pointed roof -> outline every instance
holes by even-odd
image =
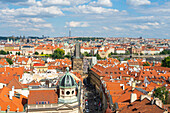
[[[9,83],[7,86],[8,88],[12,89],[12,87],[13,85],[15,89],[23,89],[23,85],[15,78],[13,78]]]

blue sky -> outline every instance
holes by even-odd
[[[141,36],[145,38],[166,38],[170,39],[170,0],[0,0],[0,36],[12,36],[10,35],[18,36],[42,36],[42,35],[54,37],[61,36],[67,36],[70,28],[72,32],[72,36],[89,36],[112,37],[139,37]]]

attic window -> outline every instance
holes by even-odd
[[[105,72],[105,74],[108,74],[108,72]]]

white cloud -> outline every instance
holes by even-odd
[[[35,28],[52,28],[52,25],[50,24],[38,24],[33,26],[37,27]]]
[[[88,27],[90,25],[86,22],[82,22],[72,21],[70,22],[66,22],[66,27]]]
[[[123,28],[117,27],[113,27],[113,29],[119,31],[123,30]]]
[[[109,0],[100,0],[96,1],[98,2],[94,1],[88,4],[95,6],[101,6],[112,7],[112,2]]]
[[[145,24],[155,26],[161,25],[157,22],[151,23],[149,22]]]
[[[32,0],[29,0],[25,1],[21,1],[16,3],[12,3],[15,5],[26,6],[42,6],[41,2],[40,1]]]
[[[145,30],[143,29],[148,29],[150,28],[146,25],[133,25],[132,27],[136,29],[142,29]]]
[[[109,30],[109,28],[104,26],[103,27],[104,30]]]
[[[47,6],[52,5],[70,5],[70,1],[66,0],[42,0],[42,4],[46,6],[47,4]]]
[[[39,18],[27,18],[28,21],[37,23],[38,22],[45,22],[43,19]]]
[[[12,16],[27,17],[44,17],[53,16],[57,16],[64,15],[62,11],[57,7],[52,6],[50,7],[43,7],[31,6],[33,7],[26,8],[10,9],[6,8],[8,9],[4,9],[0,10],[0,14],[7,16],[10,16],[8,15]]]
[[[148,0],[127,0],[127,4],[135,6],[146,5],[150,5],[152,3]]]
[[[74,7],[76,6],[69,8],[63,8],[64,11],[71,11],[77,13],[84,13],[88,14],[93,13],[99,14],[104,13],[116,13],[120,11],[116,9],[109,9],[101,7],[97,7],[86,5],[79,5],[78,7]]]
[[[83,4],[89,2],[89,0],[42,0],[42,2],[41,3],[45,6],[49,6],[60,5],[65,6],[76,5]]]
[[[41,29],[33,28],[22,28],[18,30],[22,31],[39,31]]]

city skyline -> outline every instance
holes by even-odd
[[[62,36],[69,36],[69,29],[71,29],[72,36],[76,36],[115,37],[133,37],[154,38],[165,38],[170,39],[169,29],[170,29],[169,25],[170,23],[169,19],[170,15],[170,2],[167,0],[120,0],[73,0],[12,0],[1,0],[0,3],[2,4],[0,7],[0,35],[5,36],[12,36],[10,35],[18,36],[22,35],[29,36],[42,36],[42,35],[55,37]]]

